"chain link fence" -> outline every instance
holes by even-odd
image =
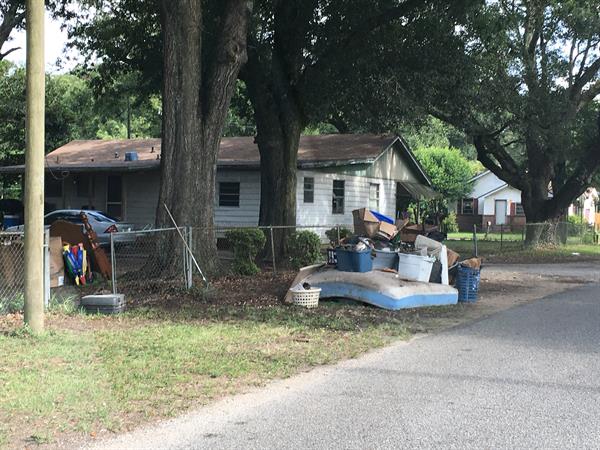
[[[23,304],[25,279],[24,262],[24,241],[22,233],[0,233],[0,314],[12,313],[21,309]]]
[[[25,241],[23,232],[0,232],[0,315],[22,311],[24,303],[25,278],[25,262],[24,251]],[[48,304],[50,292],[49,281],[49,261],[48,244],[49,234],[46,232],[44,236],[44,292],[45,304]]]
[[[594,244],[598,244],[598,231],[593,225],[585,224],[579,224],[567,222],[546,222],[542,223],[527,223],[523,231],[523,241],[527,240],[534,243],[539,246],[583,245]]]
[[[192,284],[191,258],[184,241],[192,248],[190,228],[182,227],[181,228],[153,229],[140,231],[111,233],[109,253],[112,269],[112,277],[111,282],[113,292],[126,292],[132,288],[136,288],[145,283],[162,280],[172,282],[190,288]]]
[[[127,292],[147,282],[165,280],[187,288],[193,285],[195,277],[200,275],[196,262],[202,271],[209,266],[219,273],[228,273],[234,260],[233,246],[228,237],[228,231],[239,229],[259,229],[265,234],[265,246],[258,256],[258,263],[261,269],[275,271],[289,267],[289,260],[278,260],[278,245],[286,246],[293,232],[308,231],[317,234],[322,244],[323,261],[326,259],[326,249],[330,242],[335,243],[352,229],[352,225],[319,226],[269,226],[255,227],[244,225],[211,228],[187,227],[112,233],[109,253],[113,273],[111,282],[113,292]],[[217,261],[208,260],[203,255],[202,248],[216,246]],[[165,255],[176,255],[168,261],[161,258]],[[192,254],[186,249],[193,249]]]

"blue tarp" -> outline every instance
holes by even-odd
[[[394,220],[393,219],[378,212],[373,210],[369,211],[380,221],[386,222],[390,224],[394,224]]]

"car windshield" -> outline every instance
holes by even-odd
[[[114,223],[119,221],[117,219],[102,212],[96,211],[90,211],[86,213],[91,216],[99,222]]]

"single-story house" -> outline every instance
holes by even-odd
[[[488,221],[491,229],[499,229],[501,225],[507,230],[521,230],[525,224],[525,217],[521,203],[521,191],[509,185],[487,169],[468,181],[474,185],[469,196],[456,202],[450,209],[456,211],[458,227],[462,231],[473,231],[473,224],[486,229]]]
[[[389,216],[396,217],[412,199],[435,196],[429,179],[402,138],[397,136],[331,134],[333,135],[301,136],[298,157],[297,186],[297,225],[316,225],[329,226],[352,223],[352,210],[367,206]],[[53,208],[91,208],[102,210],[125,221],[141,225],[154,223],[159,191],[161,139],[136,139],[132,140],[79,140],[71,142],[46,155],[46,202]],[[217,167],[217,182],[215,200],[215,225],[220,226],[256,226],[259,218],[260,188],[259,151],[253,137],[222,138]],[[23,173],[24,166],[0,167],[0,173]]]
[[[600,196],[596,188],[588,187],[584,193],[577,199],[577,201],[570,205],[568,211],[569,216],[580,216],[583,220],[583,222],[594,226],[600,218]]]

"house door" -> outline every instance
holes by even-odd
[[[107,176],[107,192],[106,211],[109,215],[119,219],[123,219],[123,207],[122,196],[123,192],[122,185],[122,177],[118,175]]]
[[[495,224],[498,225],[505,225],[506,223],[507,209],[507,201],[505,200],[495,200]]]

